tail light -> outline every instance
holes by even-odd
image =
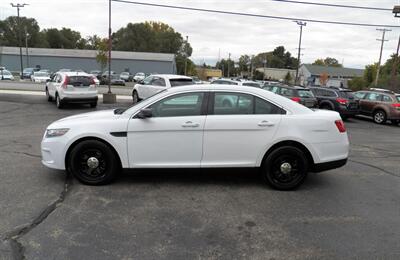
[[[66,76],[63,83],[62,84],[62,88],[66,89],[68,84],[69,84],[69,78],[70,77]]]
[[[299,97],[291,97],[291,100],[299,103],[301,100]]]
[[[95,78],[93,75],[91,78],[90,85],[95,85],[96,84],[95,79]]]
[[[395,103],[390,105],[396,109],[396,110],[400,110],[400,103]]]
[[[339,98],[337,98],[336,101],[342,105],[347,105],[348,101],[347,99]]]
[[[341,120],[337,120],[336,119],[335,124],[340,133],[342,133],[346,132],[346,130],[344,122]]]

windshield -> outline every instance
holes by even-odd
[[[3,70],[2,73],[4,75],[11,75],[11,73],[9,71],[5,70]]]
[[[127,72],[122,72],[121,75],[129,75],[129,73]]]
[[[171,87],[182,86],[189,85],[193,85],[194,83],[194,81],[190,78],[191,79],[182,78],[179,78],[175,79],[170,79],[170,81]]]
[[[354,92],[348,91],[340,91],[340,93],[341,97],[348,98],[353,98],[355,97],[353,93]]]
[[[260,88],[260,84],[256,83],[248,82],[247,83],[243,83],[243,86],[248,86]]]
[[[311,90],[307,89],[299,89],[298,91],[299,97],[305,98],[309,98],[314,97],[313,92],[312,94]]]
[[[26,68],[22,71],[26,73],[27,72],[32,72],[33,70],[33,68]]]
[[[142,73],[138,73],[135,75],[140,76],[144,76],[146,74]]]

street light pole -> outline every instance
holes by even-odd
[[[230,75],[230,61],[231,53],[229,53],[228,56],[228,70],[227,74],[229,75],[227,75],[229,79]]]
[[[22,52],[21,35],[21,28],[20,13],[20,9],[29,4],[18,4],[20,3],[15,4],[11,3],[11,6],[17,8],[18,26],[18,41],[20,53],[20,62],[21,78],[22,76],[23,69]]]
[[[111,0],[109,0],[109,20],[108,37],[108,94],[109,94],[113,93],[111,91],[111,51],[112,47],[111,32]]]
[[[300,35],[299,39],[298,56],[298,62],[296,70],[295,84],[298,84],[299,78],[299,68],[301,63],[300,60],[301,50],[302,34],[302,27],[305,26],[306,26],[306,22],[296,21],[295,21],[300,27]]]
[[[187,57],[188,41],[188,36],[186,36],[185,49],[184,48],[185,56],[184,55],[185,59],[184,70],[184,74],[186,77],[187,73]]]
[[[26,66],[29,67],[29,60],[28,45],[28,38],[29,34],[27,33],[27,29],[25,26],[25,39],[26,55]]]
[[[375,29],[378,31],[382,31],[382,38],[376,40],[381,41],[380,54],[378,64],[376,76],[374,84],[375,88],[378,84],[378,83],[380,72],[381,61],[383,48],[384,42],[389,40],[385,40],[385,35],[386,31],[392,31],[388,29],[383,28],[385,29]]]

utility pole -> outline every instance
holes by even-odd
[[[184,54],[185,59],[184,70],[184,74],[186,77],[187,73],[187,57],[188,41],[188,36],[186,36],[185,48],[184,50],[185,56]]]
[[[231,53],[229,53],[228,56],[228,66],[227,70],[228,69],[227,73],[228,77],[227,75],[228,79],[230,76],[230,61]]]
[[[382,29],[375,29],[378,31],[382,31],[382,38],[380,39],[376,39],[377,41],[381,41],[380,55],[379,58],[377,70],[374,86],[376,87],[378,84],[379,77],[380,71],[381,62],[383,47],[385,41],[389,41],[387,40],[385,40],[385,35],[386,31],[392,31],[389,29],[385,29],[386,28]]]
[[[29,67],[29,60],[28,45],[28,37],[29,35],[27,31],[27,29],[25,26],[25,39],[26,55],[26,66]]]
[[[10,3],[12,7],[17,8],[18,26],[18,41],[20,53],[20,62],[21,78],[22,76],[23,69],[22,52],[21,35],[21,29],[20,12],[20,8],[24,8],[22,7],[29,5],[27,4],[21,4],[17,3],[17,4]]]
[[[306,26],[306,22],[297,21],[293,21],[296,22],[300,27],[300,34],[299,38],[298,55],[298,64],[296,70],[295,84],[298,84],[299,78],[299,68],[301,63],[300,60],[301,50],[302,34],[302,30],[303,26]]]
[[[266,68],[267,60],[267,56],[265,53],[263,63],[264,67],[263,72],[263,80],[265,80],[266,76]]]
[[[400,36],[399,36],[397,48],[396,55],[395,55],[392,67],[391,76],[391,90],[396,91],[397,81],[397,70],[399,63],[399,56],[400,40]]]

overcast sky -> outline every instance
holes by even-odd
[[[225,58],[232,52],[232,58],[237,59],[242,54],[255,54],[265,51],[271,51],[274,47],[282,45],[296,57],[299,33],[299,28],[294,22],[261,18],[244,17],[229,15],[177,10],[142,6],[113,2],[112,7],[113,18],[112,27],[114,32],[129,22],[160,21],[168,24],[184,36],[188,35],[193,51],[192,59],[197,63],[205,62],[211,64],[215,63],[219,56]],[[379,55],[380,42],[375,39],[382,37],[375,27],[368,28],[362,27],[308,23],[303,31],[302,62],[309,63],[318,58],[329,56],[336,58],[347,67],[363,68],[367,64],[377,62]],[[169,4],[174,4],[183,6],[268,15],[352,22],[400,25],[400,18],[394,18],[390,11],[374,11],[304,5],[262,0],[139,0],[143,2]],[[95,34],[106,36],[108,25],[108,0],[24,0],[29,5],[21,10],[21,15],[36,18],[41,28],[62,27],[68,27],[81,32],[83,36]],[[304,1],[391,8],[396,4],[400,4],[400,0],[306,0]],[[394,29],[386,34],[389,42],[385,42],[383,53],[383,61],[396,51],[400,29]],[[10,6],[9,1],[2,0],[0,4],[0,20],[16,14],[16,10]]]

